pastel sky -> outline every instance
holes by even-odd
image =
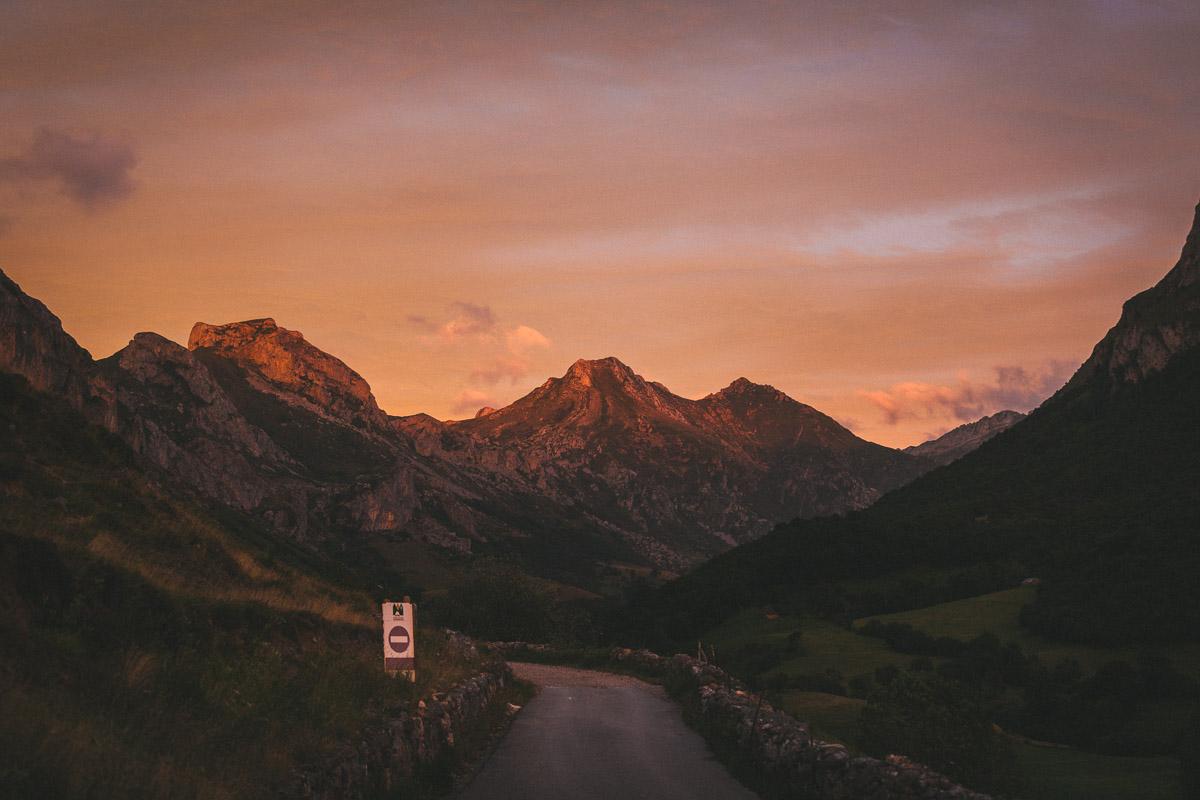
[[[685,397],[701,397],[741,376],[773,385],[883,444],[907,445],[1001,407],[1030,408],[1058,387],[1116,319],[1124,299],[1157,281],[1177,259],[1200,191],[1200,6],[1194,2],[668,2],[493,2],[9,0],[0,14],[0,267],[62,318],[67,329],[97,357],[108,356],[144,329],[184,342],[192,324],[271,316],[364,374],[386,411],[458,417],[513,400],[579,358],[615,356]]]

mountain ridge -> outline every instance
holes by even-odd
[[[974,421],[963,424],[921,444],[904,448],[904,452],[929,459],[939,465],[944,465],[960,458],[1024,419],[1028,415],[1012,410],[1002,410]]]
[[[138,333],[123,350],[97,362],[68,335],[51,312],[5,277],[2,312],[20,334],[0,343],[0,367],[26,374],[38,387],[65,394],[155,466],[209,499],[258,518],[281,534],[313,542],[369,533],[386,537],[414,537],[454,552],[540,553],[561,566],[571,561],[570,547],[595,554],[584,557],[643,561],[674,569],[687,567],[792,517],[835,514],[865,506],[929,467],[904,453],[862,440],[827,416],[773,388],[741,378],[697,401],[675,395],[663,384],[646,379],[614,356],[581,360],[508,406],[469,419],[443,422],[426,415],[390,416],[380,409],[365,379],[342,361],[267,317],[223,324],[196,323],[185,347],[153,333]]]

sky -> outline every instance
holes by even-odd
[[[108,356],[146,329],[185,344],[191,326],[270,316],[361,372],[389,413],[458,418],[514,400],[577,360],[613,355],[682,396],[701,397],[744,375],[819,408],[867,439],[893,446],[913,444],[999,408],[1030,409],[1061,385],[1118,317],[1123,300],[1156,282],[1177,260],[1200,192],[1200,8],[1195,2],[646,2],[391,2],[96,0],[6,0],[0,14],[0,269],[49,306],[94,357]]]

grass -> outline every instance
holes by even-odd
[[[1020,795],[1028,800],[1173,800],[1180,796],[1180,764],[1172,757],[1123,757],[1092,754],[1070,748],[1038,745],[1013,739],[1017,766],[1025,785]],[[915,657],[891,651],[882,640],[862,636],[826,620],[782,615],[771,620],[763,609],[746,609],[705,634],[704,645],[716,648],[718,664],[722,653],[752,642],[783,642],[793,631],[801,630],[805,653],[775,666],[771,671],[804,676],[835,671],[846,681],[890,664],[905,669]],[[903,622],[929,634],[967,640],[990,630],[1003,641],[1013,641],[1050,663],[1062,658],[1075,658],[1087,670],[1116,659],[1136,660],[1137,650],[1088,647],[1050,641],[1021,628],[1018,618],[1021,608],[1033,598],[1034,587],[1022,587],[875,618],[887,622]],[[782,698],[782,708],[797,718],[808,722],[815,738],[843,743],[854,750],[859,733],[858,718],[865,700],[820,692],[788,691]],[[1200,646],[1186,646],[1160,651],[1172,658],[1178,668],[1196,670],[1200,664]],[[854,621],[855,627],[866,622],[866,618]]]
[[[788,693],[784,698],[783,709],[798,719],[809,723],[812,735],[817,739],[836,742],[852,747],[858,735],[858,720],[865,701],[860,699],[825,693],[800,691]]]
[[[1031,632],[1020,625],[1019,616],[1022,607],[1033,601],[1036,591],[1034,586],[1022,586],[1006,590],[903,612],[864,618],[855,621],[856,628],[871,619],[907,624],[934,637],[945,636],[965,641],[987,632],[993,633],[1003,642],[1016,642],[1026,653],[1038,655],[1044,663],[1052,664],[1067,658],[1077,660],[1086,671],[1093,671],[1105,663],[1116,660],[1134,663],[1141,653],[1159,654],[1169,658],[1181,672],[1200,673],[1200,644],[1179,644],[1168,647],[1122,648],[1104,648],[1055,641]]]
[[[1017,768],[1025,782],[1019,795],[1026,800],[1176,800],[1180,797],[1180,768],[1178,760],[1170,757],[1135,758],[1091,754],[1071,748],[1039,745],[1014,739],[1013,746]],[[853,749],[858,733],[858,715],[865,704],[863,700],[816,692],[792,692],[785,697],[783,708],[790,714],[809,723],[814,737],[848,745]]]
[[[1146,800],[1179,800],[1181,793],[1180,766],[1178,760],[1170,757],[1138,758],[1095,755],[1068,748],[1047,747],[1017,742],[1014,747],[1018,768],[1027,780],[1021,795],[1027,800]]]
[[[743,644],[759,641],[783,641],[796,630],[801,631],[804,654],[786,660],[770,671],[793,675],[811,675],[836,671],[847,681],[858,675],[873,674],[876,669],[890,665],[906,667],[914,657],[891,651],[883,641],[858,635],[830,621],[812,617],[801,618],[783,615],[769,620],[763,611],[750,609],[739,613],[705,635],[704,644],[716,647],[717,663],[721,663],[722,653]]]

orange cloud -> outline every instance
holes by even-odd
[[[513,386],[530,373],[532,354],[552,347],[552,341],[540,331],[529,325],[502,326],[493,310],[488,306],[459,301],[452,305],[452,317],[443,321],[435,321],[425,316],[411,315],[407,318],[411,324],[427,332],[422,338],[425,342],[441,347],[467,348],[475,353],[476,365],[469,374],[468,380],[475,385],[495,386],[503,382]],[[467,389],[453,402],[451,409],[457,413],[495,402],[493,394]]]
[[[1052,361],[1032,370],[1017,366],[997,366],[992,380],[980,381],[962,375],[956,384],[950,386],[916,381],[897,383],[885,390],[867,391],[859,393],[881,411],[887,425],[897,425],[908,420],[930,421],[953,420],[964,423],[1001,410],[1029,411],[1064,384],[1074,370],[1074,365],[1060,361]]]

